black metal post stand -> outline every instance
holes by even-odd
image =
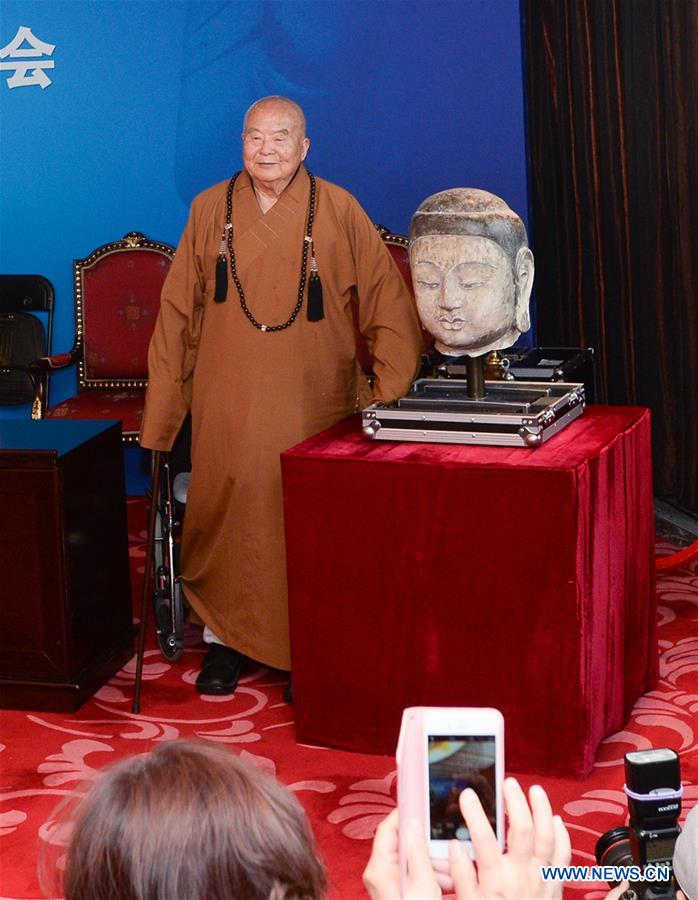
[[[467,394],[470,399],[477,400],[482,400],[485,396],[485,389],[484,368],[485,354],[477,357],[472,357],[468,356],[466,359]]]

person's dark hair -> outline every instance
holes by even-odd
[[[245,763],[226,748],[212,743],[183,741],[164,744],[147,756],[133,757],[114,766],[101,775],[75,811],[63,882],[65,900],[300,900],[319,900],[327,895],[324,870],[316,855],[313,835],[300,804],[286,788],[254,766]]]

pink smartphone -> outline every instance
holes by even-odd
[[[408,821],[416,818],[422,825],[432,859],[448,859],[448,842],[454,838],[465,842],[470,854],[474,857],[470,836],[458,804],[459,793],[470,786],[478,795],[502,849],[504,845],[504,816],[502,790],[504,775],[504,718],[498,710],[491,708],[410,707],[404,710],[396,755],[398,768],[398,802],[400,825],[400,862],[403,880],[406,873],[405,848]]]

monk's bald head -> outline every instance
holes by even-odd
[[[261,111],[274,110],[283,111],[291,115],[297,120],[301,138],[306,138],[306,119],[303,111],[299,104],[292,100],[280,95],[271,95],[262,98],[254,102],[248,109],[245,115],[243,123],[243,138],[247,130],[247,127],[250,117],[254,112]]]

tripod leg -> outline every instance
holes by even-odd
[[[137,663],[132,710],[134,714],[140,713],[140,700],[145,641],[148,622],[148,611],[150,604],[151,578],[154,550],[154,540],[162,459],[160,451],[154,451],[154,462],[151,491],[151,503],[149,513],[148,535],[139,632],[139,644],[137,654]]]

